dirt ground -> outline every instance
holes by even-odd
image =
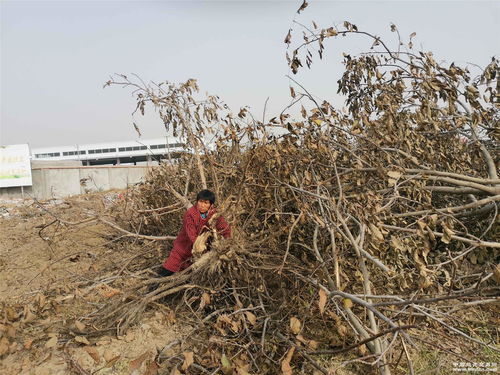
[[[116,236],[110,236],[109,228],[97,223],[70,226],[51,224],[57,217],[69,222],[76,222],[95,213],[99,213],[115,203],[121,192],[108,192],[37,203],[30,200],[0,200],[0,374],[26,374],[43,375],[76,373],[81,374],[156,374],[155,355],[166,345],[180,336],[188,327],[180,327],[176,323],[174,313],[164,306],[148,311],[141,323],[122,337],[111,335],[93,339],[78,334],[86,330],[86,317],[96,305],[119,291],[107,284],[111,282],[105,278],[107,270],[121,269],[123,274],[131,273],[127,267],[131,258],[138,256],[159,257],[158,251],[152,250],[137,254],[139,247],[132,241],[123,241],[122,245],[116,246]],[[103,274],[102,283],[93,283],[91,276],[98,272]]]

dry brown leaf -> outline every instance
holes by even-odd
[[[256,319],[257,319],[255,315],[251,312],[250,311],[246,311],[245,314],[246,317],[250,323],[251,324],[254,326],[256,323]]]
[[[295,347],[293,347],[289,349],[282,362],[281,365],[282,374],[285,375],[292,375],[293,373],[290,363],[294,353],[295,349]]]
[[[110,349],[106,349],[103,354],[103,356],[106,362],[110,362],[112,359],[116,357],[116,354]]]
[[[89,346],[87,346],[83,348],[89,355],[94,361],[97,365],[100,361],[100,356],[96,348]]]
[[[300,332],[301,328],[301,323],[299,319],[295,317],[291,317],[293,318],[290,318],[290,327],[291,331],[293,334],[297,334]]]
[[[230,318],[227,314],[223,314],[217,319],[220,321],[226,323],[230,326],[231,330],[236,333],[240,331],[240,326],[239,321],[235,321]]]
[[[39,293],[36,298],[36,303],[39,309],[41,309],[45,306],[46,298],[44,294]]]
[[[445,223],[442,224],[443,228],[443,236],[441,237],[441,241],[447,244],[450,243],[451,239],[451,236],[455,234],[454,233]]]
[[[237,370],[236,368],[237,375],[251,375],[248,371],[246,367],[237,367]]]
[[[326,35],[329,36],[329,37],[338,35],[338,31],[334,28],[333,27],[329,27],[326,31]]]
[[[313,340],[309,340],[305,338],[301,335],[300,334],[296,336],[297,340],[307,346],[311,349],[313,350],[317,349],[318,345],[318,343],[317,342]]]
[[[25,339],[23,343],[23,347],[27,350],[31,349],[32,345],[34,340],[32,339]]]
[[[83,323],[79,321],[75,321],[75,326],[77,330],[81,332],[84,331],[85,327],[85,323],[84,325]]]
[[[300,14],[308,5],[307,1],[305,0],[304,0],[301,6],[300,7],[297,11],[298,14]]]
[[[58,340],[57,336],[52,336],[45,344],[45,348],[53,348],[57,346]]]
[[[77,336],[73,339],[77,342],[80,343],[87,345],[91,345],[87,338],[83,336]]]
[[[129,371],[132,372],[133,372],[139,369],[144,361],[145,361],[150,354],[149,350],[135,359],[129,362]]]
[[[368,226],[371,233],[374,239],[381,242],[382,241],[384,241],[384,237],[381,231],[378,227],[371,223]]]
[[[25,306],[25,308],[23,322],[26,323],[33,321],[36,319],[36,315],[32,313],[32,312],[30,308],[31,307]]]
[[[494,267],[493,268],[493,272],[494,278],[497,283],[500,283],[500,264],[498,264]]]
[[[105,287],[107,288],[100,289],[99,292],[102,296],[106,298],[110,298],[116,295],[121,293],[121,291],[117,289],[109,287]]]
[[[284,41],[285,44],[290,44],[291,42],[291,29],[290,29],[287,34]]]
[[[224,375],[230,375],[234,372],[233,371],[232,365],[230,361],[227,357],[226,354],[223,354],[221,358],[221,371],[222,371]]]
[[[194,353],[190,351],[188,352],[183,352],[184,358],[185,358],[181,368],[182,368],[183,371],[186,371],[194,362]]]
[[[204,292],[201,297],[200,308],[204,308],[204,307],[209,305],[211,301],[210,295],[208,293]]]
[[[180,371],[178,370],[177,366],[174,368],[173,368],[170,374],[171,375],[182,375]]]
[[[16,337],[16,331],[17,333],[16,327],[10,325],[6,327],[6,329],[5,333],[7,337],[14,338]]]
[[[12,307],[9,306],[5,308],[6,316],[9,321],[14,321],[18,319],[19,315]]]
[[[308,347],[312,350],[317,350],[318,346],[319,345],[317,341],[313,340],[309,340],[307,343]]]
[[[327,293],[323,290],[325,289],[320,288],[319,291],[319,300],[318,304],[321,316],[324,312],[327,300]]]
[[[387,174],[389,177],[388,181],[389,185],[390,186],[391,186],[395,185],[398,180],[401,176],[401,172],[395,171],[388,171]]]
[[[157,363],[154,361],[153,361],[148,364],[144,373],[142,374],[145,375],[156,375],[158,372],[159,367]],[[177,374],[180,374],[180,371],[179,373],[176,367],[175,369],[177,372]]]
[[[8,353],[10,344],[9,340],[5,337],[2,337],[0,340],[0,356],[1,356]]]
[[[343,337],[347,335],[348,333],[348,328],[345,326],[341,324],[337,326],[337,331],[339,334],[339,336]]]
[[[344,298],[343,300],[343,304],[346,309],[351,309],[353,305],[353,304],[352,300],[348,299],[349,298]]]
[[[95,343],[96,346],[107,346],[113,341],[108,337],[103,337],[103,338]]]
[[[105,368],[109,368],[113,366],[121,357],[122,356],[118,355],[114,357],[109,361],[108,361],[105,367]]]
[[[125,342],[129,343],[133,341],[135,339],[135,335],[132,331],[128,331],[124,338]]]
[[[198,236],[195,241],[193,245],[192,252],[193,255],[199,255],[203,253],[206,250],[208,238],[210,238],[212,233],[208,231],[207,231]]]

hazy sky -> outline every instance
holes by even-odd
[[[219,95],[236,113],[241,106],[248,105],[257,117],[261,118],[265,100],[270,97],[267,109],[268,118],[283,109],[290,102],[284,38],[302,1],[4,1],[0,3],[1,36],[0,83],[0,144],[29,143],[31,147],[54,146],[136,139],[131,122],[137,121],[145,138],[161,136],[164,132],[161,122],[154,116],[131,116],[135,102],[129,90],[116,87],[103,89],[103,83],[114,73],[136,73],[146,81],[182,81],[195,77],[203,91]],[[390,23],[396,23],[404,40],[412,31],[417,33],[415,44],[418,49],[433,51],[438,61],[455,61],[461,64],[474,63],[484,67],[500,50],[500,1],[311,1],[307,9],[295,19],[310,26],[313,19],[322,27],[339,25],[345,20],[355,23],[359,28],[380,35],[392,45],[396,45],[395,34],[390,32]],[[358,53],[369,49],[370,41],[359,37],[331,40],[327,43],[325,61],[314,63],[312,71],[303,70],[295,78],[319,97],[336,102],[336,83],[341,73],[342,52]]]

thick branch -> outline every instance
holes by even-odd
[[[491,197],[486,198],[464,205],[459,206],[449,207],[438,209],[432,209],[417,211],[402,213],[398,214],[394,214],[395,217],[405,217],[423,215],[435,213],[450,213],[461,212],[466,210],[476,208],[487,204],[493,202],[500,201],[500,195],[496,195]]]
[[[474,245],[485,247],[500,248],[500,242],[491,242],[487,241],[477,240],[461,237],[462,236],[451,235],[450,238],[458,241]],[[387,229],[395,230],[417,234],[419,232],[414,229],[397,227],[392,225],[382,224],[381,226]],[[445,234],[438,232],[432,232],[435,236],[444,238]]]
[[[151,240],[175,240],[176,236],[154,236],[138,234],[130,232],[126,230],[111,222],[101,218],[98,218],[97,220],[107,225],[108,225],[129,237],[133,237]]]

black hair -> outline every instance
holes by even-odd
[[[202,200],[206,200],[210,201],[211,204],[214,204],[216,199],[215,194],[211,191],[206,189],[201,191],[197,194],[196,201]]]

